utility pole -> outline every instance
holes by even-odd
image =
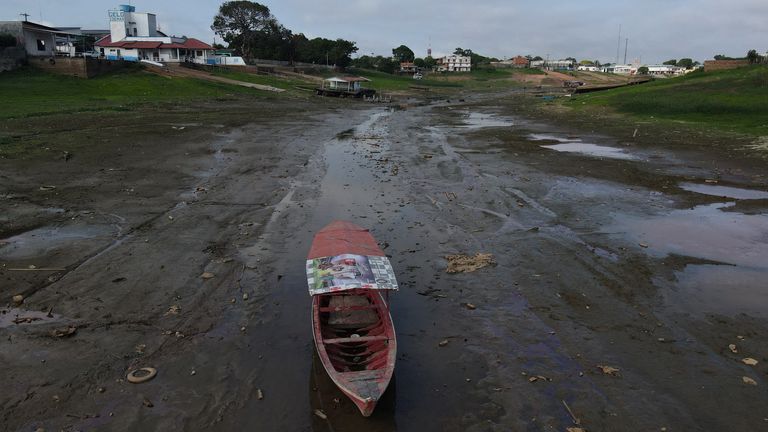
[[[619,32],[617,45],[616,60],[616,64],[618,64],[619,60],[620,45],[621,37],[621,23],[619,26]]]
[[[25,23],[26,22],[28,21],[28,17],[31,15],[27,13],[22,13],[18,15],[25,17],[24,18]]]
[[[627,64],[627,52],[628,42],[628,38],[626,38],[625,41],[624,62],[624,64]]]

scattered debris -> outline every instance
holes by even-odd
[[[152,408],[154,406],[152,402],[147,398],[144,398],[143,400],[143,404],[145,407]]]
[[[643,248],[647,248],[649,247],[648,244],[644,243],[639,243],[639,246]]]
[[[42,185],[44,186],[40,186],[39,189],[41,191],[48,191],[56,189],[56,186],[48,185]]]
[[[532,383],[540,380],[543,381],[551,382],[553,380],[552,379],[542,375],[535,375],[537,376],[532,376],[528,378],[528,381]]]
[[[580,419],[576,417],[565,400],[561,400],[568,413],[571,417],[574,425],[579,425],[580,423]]]
[[[150,367],[144,367],[142,368],[136,369],[128,373],[127,378],[128,382],[136,384],[146,382],[154,378],[157,374],[157,369]]]
[[[181,311],[181,310],[180,306],[176,305],[172,305],[169,309],[165,314],[165,316],[172,315],[178,315]]]
[[[742,379],[744,383],[750,385],[757,386],[758,384],[755,380],[749,377],[745,376],[743,376]]]
[[[15,294],[12,298],[13,303],[17,306],[18,306],[22,304],[24,300],[24,296],[20,294],[16,295]]]
[[[138,354],[144,354],[144,352],[146,348],[146,344],[139,344],[135,346],[135,352]]]
[[[248,293],[243,293],[242,297],[243,301],[247,301],[249,298],[249,297]]]
[[[27,324],[32,323],[32,322],[41,320],[41,318],[37,317],[16,317],[11,321],[15,324]]]
[[[209,272],[203,272],[200,277],[203,279],[207,280],[215,277],[215,275],[213,273]]]
[[[114,279],[110,282],[114,283],[118,283],[123,282],[127,280],[125,277],[119,277]]]
[[[444,258],[448,261],[448,265],[446,272],[450,274],[457,273],[464,273],[473,272],[487,266],[496,264],[492,254],[488,253],[477,253],[473,256],[463,255],[459,254],[455,255],[448,255]]]
[[[471,310],[475,310],[476,308],[476,306],[474,304],[470,303],[465,303],[464,305],[467,309]]]
[[[315,409],[314,412],[315,415],[320,418],[324,420],[327,420],[327,416],[323,411],[319,409]]]
[[[568,427],[567,429],[566,427],[566,432],[587,432],[586,429],[585,429],[581,427]]]
[[[756,359],[747,357],[747,358],[742,359],[742,362],[747,365],[753,366],[759,363],[758,362]]]
[[[445,340],[440,341],[438,345],[440,347],[444,347],[448,345],[449,341],[448,339],[443,339]]]
[[[738,351],[737,348],[735,344],[729,344],[729,346],[728,347],[731,352],[735,354],[739,352]]]
[[[596,367],[600,369],[604,374],[614,376],[620,376],[619,371],[620,373],[620,369],[616,367],[603,365],[597,365]]]
[[[49,333],[52,337],[61,338],[73,336],[77,332],[77,327],[69,325],[71,326],[51,330]]]
[[[262,400],[264,399],[264,395],[262,390],[261,389],[257,389],[257,398],[258,400]]]

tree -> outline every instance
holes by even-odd
[[[414,60],[415,55],[413,51],[408,47],[404,45],[400,45],[399,47],[392,49],[392,53],[395,60],[399,62],[410,62]]]
[[[267,6],[251,1],[238,0],[224,2],[219,9],[219,13],[215,16],[211,29],[231,46],[235,47],[242,55],[250,55],[254,33],[263,32],[273,26],[275,20]]]
[[[677,60],[675,59],[671,59],[664,62],[663,61],[663,65],[671,65],[673,66],[677,64]]]
[[[420,58],[415,58],[413,61],[414,65],[419,68],[424,68],[426,67],[426,63],[424,59]]]
[[[694,64],[693,60],[689,58],[683,58],[679,60],[678,60],[676,64],[677,66],[682,67],[689,69],[693,68]]]
[[[750,64],[760,63],[759,62],[760,60],[760,56],[755,49],[751,49],[753,50],[749,50],[746,57]]]
[[[424,67],[428,69],[432,69],[436,64],[437,63],[435,59],[431,56],[428,56],[424,58]]]
[[[646,66],[642,66],[638,69],[637,73],[640,75],[648,75],[649,71],[649,68]]]
[[[540,56],[536,56],[530,59],[532,61],[540,61],[544,59]]]

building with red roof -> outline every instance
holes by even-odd
[[[94,45],[102,56],[109,60],[143,61],[142,60],[168,63],[191,62],[204,64],[215,63],[214,48],[206,43],[194,38],[168,36],[157,29],[157,20],[155,14],[147,13],[137,13],[134,6],[122,5],[115,9],[109,11],[110,25],[110,34],[98,40]]]

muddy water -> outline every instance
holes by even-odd
[[[765,282],[768,278],[768,214],[747,215],[728,210],[735,203],[717,203],[646,217],[616,215],[616,224],[605,228],[609,231],[625,232],[630,239],[646,247],[650,254],[662,258],[672,255],[698,258],[715,262],[711,264],[690,264],[676,274],[678,281],[675,290],[666,294],[670,303],[696,314],[716,312],[732,315],[747,313],[758,316],[768,317],[768,286]],[[749,191],[729,188],[728,190],[716,189],[718,194],[727,192],[733,195],[750,196]]]
[[[265,369],[285,372],[268,376],[268,382],[261,383],[268,395],[265,400],[249,404],[254,410],[244,423],[272,430],[305,430],[311,425],[316,430],[395,430],[395,388],[394,384],[370,420],[362,419],[353,404],[333,386],[322,367],[315,361],[310,318],[310,302],[303,267],[313,234],[333,220],[348,220],[370,229],[380,243],[390,239],[395,231],[401,234],[411,217],[400,195],[392,188],[391,179],[394,164],[380,160],[385,150],[386,120],[388,112],[372,112],[370,117],[341,138],[324,143],[321,153],[311,162],[313,174],[298,180],[286,194],[287,199],[264,231],[281,233],[264,240],[266,244],[279,250],[279,279],[274,303],[279,311],[277,318],[266,326],[265,332],[253,333],[254,345],[266,337],[275,341],[270,350],[261,351],[260,362]],[[298,202],[297,194],[307,190],[313,190],[315,199]],[[399,300],[396,293],[393,297],[393,317],[397,326],[397,305]],[[325,421],[312,414],[314,409],[321,409],[329,417]],[[268,412],[274,423],[264,423],[263,412]],[[408,345],[399,340],[401,347]]]
[[[693,192],[706,195],[745,200],[768,199],[768,192],[760,190],[748,189],[708,184],[682,183],[679,188]]]
[[[627,153],[622,149],[598,145],[589,143],[573,142],[567,142],[567,143],[548,145],[543,145],[540,147],[562,152],[583,154],[588,156],[614,158],[613,159],[633,160],[638,158],[637,156]]]

